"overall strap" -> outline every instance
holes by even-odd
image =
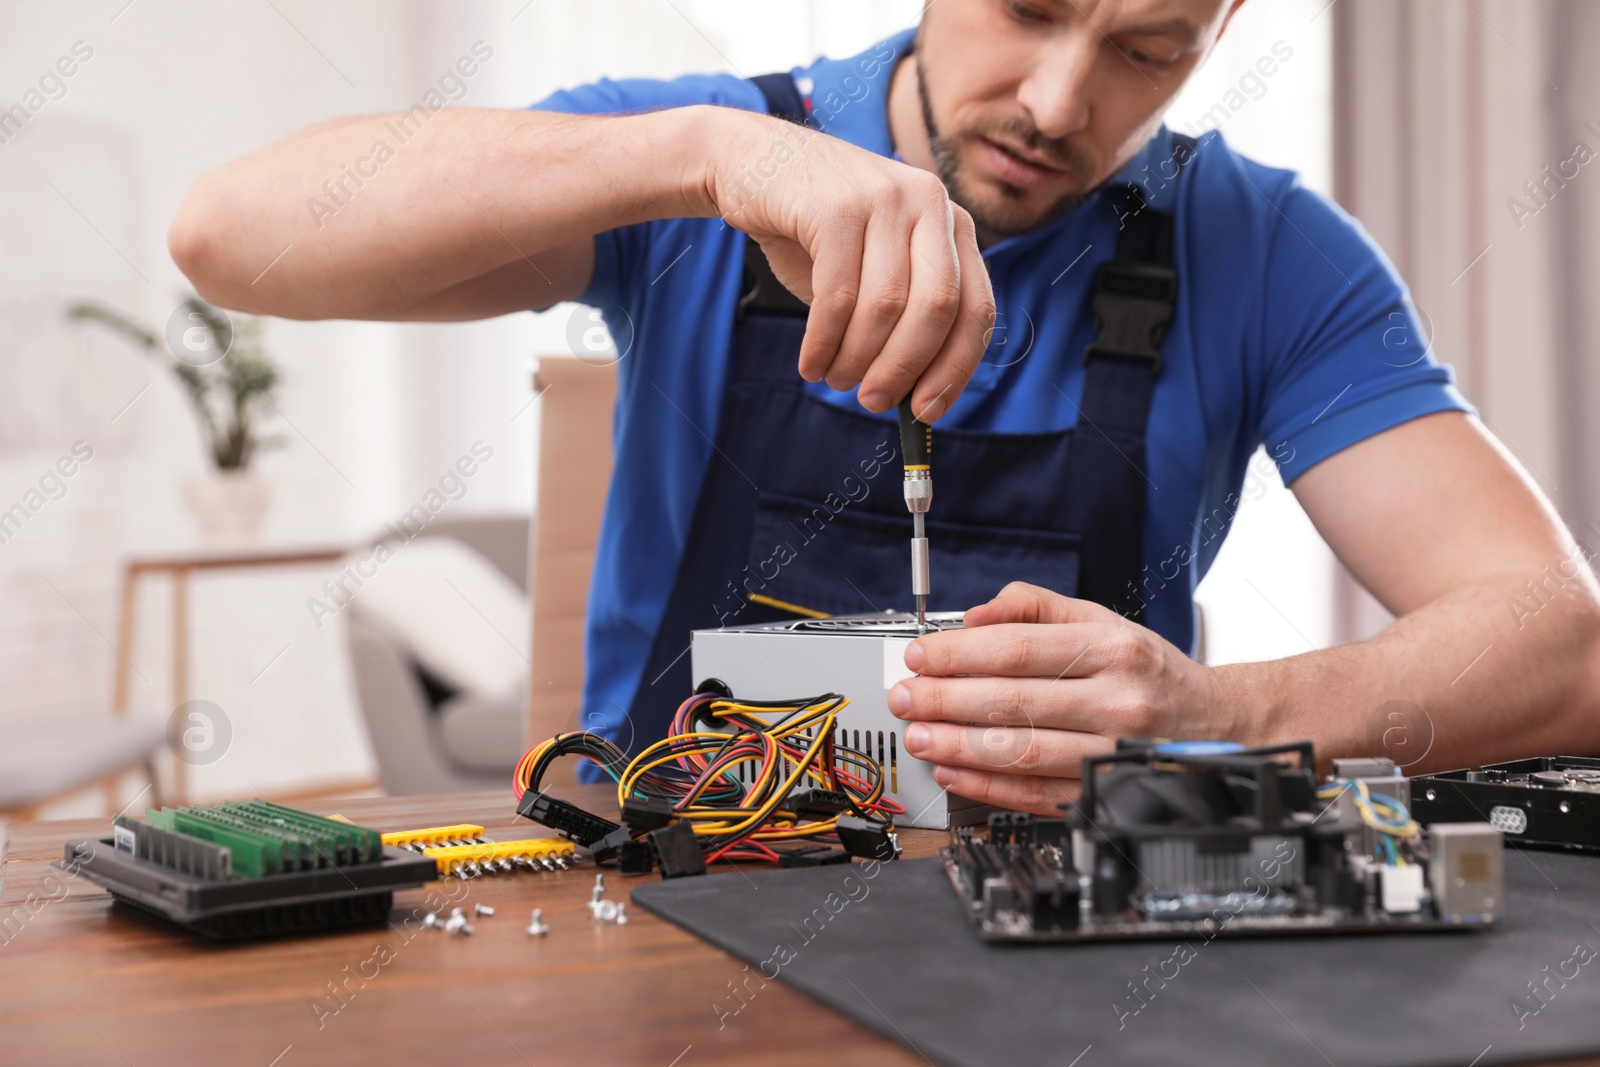
[[[732,373],[735,382],[756,381],[784,382],[797,379],[795,362],[809,307],[779,282],[758,242],[747,236],[744,243],[744,270],[736,316],[736,329]],[[761,91],[770,115],[802,126],[807,124],[805,104],[791,74],[773,72],[748,79]]]
[[[1142,585],[1143,537],[1149,482],[1145,443],[1155,381],[1161,370],[1160,346],[1175,312],[1178,280],[1173,265],[1173,215],[1149,206],[1139,185],[1129,184],[1109,198],[1120,223],[1116,256],[1099,267],[1090,288],[1089,307],[1096,333],[1084,353],[1086,367],[1083,397],[1073,437],[1064,492],[1071,495],[1076,527],[1084,533],[1084,559],[1078,596],[1109,606],[1134,622],[1142,621],[1146,592]],[[1194,139],[1174,134],[1173,162],[1178,170],[1194,155]]]
[[[749,79],[760,91],[764,97],[769,115],[802,125],[807,125],[807,116],[803,98],[790,74],[784,72],[756,76]]]
[[[676,707],[693,686],[689,645],[693,631],[761,620],[760,612],[748,610],[740,566],[751,546],[761,484],[766,482],[772,455],[787,447],[789,428],[769,414],[776,399],[800,390],[796,362],[809,308],[776,280],[757,242],[746,237],[744,275],[734,329],[730,380],[722,398],[717,430],[671,590],[651,645],[641,680],[631,700],[628,715],[640,744],[665,736]],[[785,72],[751,79],[767,100],[769,114],[803,124],[804,102],[791,76]],[[727,452],[738,453],[737,467]],[[745,472],[754,471],[760,484]]]

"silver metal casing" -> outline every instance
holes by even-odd
[[[1434,823],[1427,830],[1431,859],[1431,888],[1439,918],[1455,922],[1492,921],[1503,917],[1505,910],[1505,888],[1503,842],[1500,832],[1488,823]]]
[[[692,675],[696,685],[714,677],[725,683],[737,697],[752,700],[786,700],[837,692],[851,700],[837,718],[842,743],[872,755],[884,768],[887,795],[907,810],[894,820],[900,825],[939,829],[982,821],[993,808],[947,792],[933,780],[931,765],[907,755],[900,739],[906,724],[887,710],[887,692],[897,682],[913,675],[903,664],[904,649],[918,634],[913,616],[893,613],[759,624],[693,632],[691,650]],[[959,628],[960,613],[935,613],[928,616],[930,629]]]

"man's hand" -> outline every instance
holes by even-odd
[[[906,751],[935,765],[935,779],[956,794],[1010,808],[1054,815],[1059,804],[1076,798],[1079,778],[1083,756],[1109,751],[1118,737],[1234,737],[1237,724],[1221,720],[1212,673],[1155,633],[1100,606],[1023,583],[1011,583],[993,600],[966,612],[963,628],[920,636],[907,647],[904,663],[919,676],[897,684],[889,694],[889,707],[897,717],[912,721],[903,734]]]
[[[1098,606],[1018,583],[965,615],[966,629],[929,634],[910,643],[905,664],[919,675],[891,689],[890,710],[911,723],[904,732],[905,750],[936,765],[935,778],[960,795],[1040,813],[1074,798],[1083,755],[1109,750],[1117,737],[1216,738],[1254,745],[1310,738],[1322,766],[1337,756],[1388,756],[1412,774],[1560,752],[1593,751],[1600,745],[1600,589],[1588,562],[1595,550],[1574,541],[1549,504],[1472,417],[1448,411],[1413,420],[1347,448],[1296,479],[1293,489],[1336,554],[1399,619],[1376,637],[1277,660],[1203,667],[1154,634]],[[1397,723],[1395,706],[1410,709]]]
[[[708,109],[707,124],[720,124],[725,132],[709,155],[705,191],[715,213],[759,241],[780,282],[812,306],[798,362],[801,376],[845,392],[860,384],[858,399],[867,410],[887,411],[916,386],[912,408],[925,423],[937,420],[961,392],[984,354],[995,316],[994,298],[969,214],[951,201],[938,176],[791,123],[730,109]]]
[[[930,424],[950,408],[982,358],[995,317],[994,299],[969,214],[951,202],[939,177],[788,122],[733,108],[699,105],[621,117],[451,108],[430,119],[425,140],[384,164],[383,179],[347,190],[336,211],[307,212],[308,200],[328,195],[316,182],[369,151],[392,119],[375,115],[323,124],[217,169],[197,181],[175,219],[168,239],[175,261],[206,298],[227,307],[284,317],[455,321],[548,307],[581,294],[593,275],[595,233],[654,219],[717,216],[759,240],[780,280],[812,307],[798,361],[801,375],[846,391],[860,384],[859,400],[868,410],[887,411],[914,387],[913,410]]]

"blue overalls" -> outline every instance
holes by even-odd
[[[691,631],[811,616],[910,608],[908,545],[912,523],[901,494],[898,429],[893,419],[831,405],[807,395],[796,366],[808,308],[777,282],[757,244],[749,239],[730,376],[713,451],[701,488],[683,554],[629,717],[641,745],[664,736],[675,708],[693,692],[688,651]],[[1089,297],[1097,334],[1085,353],[1086,377],[1076,427],[1054,432],[1016,434],[935,426],[936,499],[926,523],[933,552],[930,611],[960,611],[989,600],[1011,581],[1024,581],[1105,605],[1135,621],[1140,620],[1146,490],[1145,435],[1160,360],[1159,344],[1176,302],[1171,216],[1147,207],[1136,185],[1096,199],[1121,219],[1117,256],[1099,269]],[[774,116],[805,123],[806,106],[788,73],[754,78]],[[1175,136],[1174,163],[1180,167],[1193,155],[1194,141]]]

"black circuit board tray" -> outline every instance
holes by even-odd
[[[1412,778],[1412,814],[1421,823],[1468,821],[1488,822],[1502,833],[1508,845],[1600,853],[1600,758],[1551,755],[1487,765],[1475,770],[1458,770]]]
[[[983,903],[967,894],[950,849],[940,849],[940,859],[970,924],[983,941],[1016,944],[1080,943],[1168,939],[1209,941],[1218,937],[1303,936],[1325,934],[1391,934],[1491,929],[1493,922],[1452,922],[1427,914],[1391,914],[1383,912],[1335,917],[1320,914],[1256,916],[1239,913],[1220,923],[1213,920],[1109,920],[1101,916],[1089,916],[1076,928],[1036,931],[1026,922],[1011,923],[992,914]]]
[[[136,857],[114,847],[113,838],[67,841],[63,859],[53,865],[70,873],[76,873],[107,889],[115,899],[207,937],[218,939],[286,934],[385,921],[395,890],[415,888],[439,878],[435,860],[395,847],[384,847],[382,861],[222,881],[204,880]]]

